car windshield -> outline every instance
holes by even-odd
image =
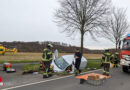
[[[123,49],[126,50],[130,50],[130,40],[124,40],[123,45]]]
[[[64,57],[60,57],[60,58],[55,59],[55,63],[57,66],[59,68],[63,70],[64,69],[69,65],[63,58]]]

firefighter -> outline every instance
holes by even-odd
[[[109,73],[110,69],[110,64],[112,60],[112,56],[110,52],[108,51],[110,50],[105,50],[105,52],[102,57],[102,63],[103,71],[103,75],[109,76],[110,72]]]
[[[116,52],[113,56],[114,67],[117,68],[118,68],[120,61],[120,56],[118,52]]]
[[[49,44],[47,46],[43,51],[43,55],[42,56],[43,60],[42,63],[44,67],[44,69],[43,78],[51,76],[52,74],[50,70],[50,65],[52,61],[53,57],[52,59],[52,49],[53,45]]]
[[[76,49],[75,56],[74,54],[75,60],[75,69],[76,67],[75,74],[76,76],[81,73],[81,72],[80,68],[79,70],[81,61],[82,55],[83,54],[81,54],[79,49]]]

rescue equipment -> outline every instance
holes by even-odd
[[[106,76],[101,74],[94,73],[90,73],[88,74],[77,76],[75,77],[78,79],[80,79],[80,84],[82,84],[86,82],[89,84],[96,86],[101,85],[105,82],[106,79],[110,78],[110,76]]]
[[[17,71],[13,68],[12,67],[12,63],[4,63],[3,66],[3,71],[7,72],[8,73],[15,72]]]

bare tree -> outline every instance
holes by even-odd
[[[81,34],[81,51],[83,54],[84,40],[84,36],[88,33],[86,32],[90,33],[93,38],[94,38],[94,33],[99,30],[99,29],[102,24],[103,18],[105,17],[109,10],[109,6],[110,0],[60,0],[61,8],[59,8],[56,12],[55,17],[56,15],[56,21],[60,26],[64,27],[64,30],[63,31],[70,35],[70,36],[75,34],[73,33],[77,33]]]
[[[106,24],[104,24],[105,26],[103,29],[103,36],[115,44],[116,49],[117,51],[118,47],[120,41],[128,32],[129,25],[127,20],[125,12],[127,11],[121,8],[116,8],[118,9],[113,8],[112,11],[112,13],[110,17],[106,20]]]

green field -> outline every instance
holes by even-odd
[[[12,53],[8,53],[6,54],[4,55],[6,56],[2,56],[1,54],[0,59],[0,63],[8,62],[17,63],[25,63],[40,62],[42,60],[41,55],[42,57],[42,53],[17,53],[16,55],[10,54]],[[99,69],[100,67],[100,60],[102,59],[100,59],[102,55],[100,54],[84,54],[84,57],[88,59],[87,67],[81,71],[85,72],[91,70],[95,69],[93,68]],[[26,72],[33,71],[31,72],[36,71],[41,72],[39,71],[39,67],[40,65],[38,64],[29,64],[27,65],[26,65],[23,67],[23,71]],[[66,55],[71,55],[74,53],[59,53],[59,56]],[[59,75],[65,75],[69,73],[63,73]]]
[[[5,56],[0,55],[0,63],[8,62],[17,63],[23,63],[34,62],[38,62],[42,60],[42,53],[18,53],[15,55],[12,54],[12,53],[9,53],[5,54]],[[100,59],[102,55],[100,54],[84,54],[84,57],[90,60],[99,60]],[[73,53],[59,53],[59,56],[66,55],[70,55],[71,54],[72,56]]]

